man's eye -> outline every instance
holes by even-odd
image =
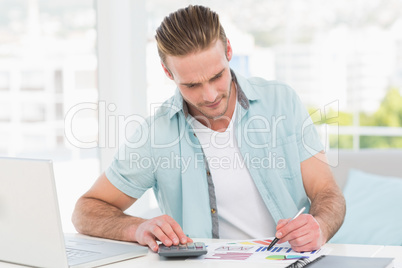
[[[220,78],[221,78],[222,74],[220,74],[216,76],[212,79],[214,81]]]
[[[196,86],[193,84],[189,84],[191,85],[186,85],[188,89],[189,88],[194,88]]]

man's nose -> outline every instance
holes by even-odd
[[[203,100],[206,102],[213,103],[216,99],[218,95],[218,91],[211,85],[208,85],[208,84],[204,87],[203,92]]]

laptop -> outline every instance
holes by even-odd
[[[92,267],[146,255],[149,249],[137,244],[90,237],[78,234],[64,235],[62,229],[55,184],[52,161],[48,160],[41,160],[10,158],[0,158],[0,261],[38,267]]]

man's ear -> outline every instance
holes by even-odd
[[[167,77],[171,79],[172,80],[173,80],[173,76],[169,69],[165,66],[165,65],[161,60],[161,64],[164,71]]]
[[[233,51],[229,40],[227,37],[226,52],[226,57],[228,61],[230,61],[232,57],[233,53]]]

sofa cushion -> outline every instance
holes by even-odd
[[[388,245],[402,245],[402,178],[390,177],[372,174],[351,168],[349,175],[344,191],[344,195],[346,200],[346,213],[345,220],[341,228],[329,242],[333,243],[367,244]]]

